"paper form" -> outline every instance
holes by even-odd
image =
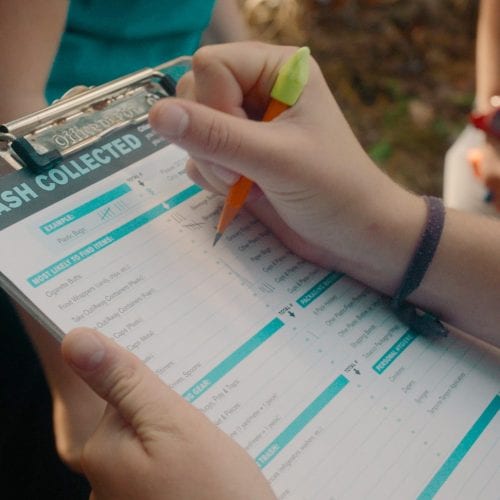
[[[3,182],[0,194],[0,262],[6,288],[14,285],[64,333],[77,326],[95,327],[142,359],[151,369],[245,448],[271,483],[279,498],[301,499],[382,498],[497,498],[500,490],[500,376],[498,355],[477,347],[461,337],[430,339],[416,336],[392,315],[386,299],[340,273],[319,268],[301,259],[282,246],[264,226],[243,212],[215,248],[212,243],[222,200],[192,184],[183,171],[187,153],[172,145],[165,145],[144,124],[38,178],[17,172]]]

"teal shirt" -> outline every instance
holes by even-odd
[[[46,97],[49,103],[75,85],[97,85],[146,67],[152,67],[175,57],[192,54],[198,47],[202,33],[209,24],[215,0],[122,0],[118,1],[104,0],[71,0],[65,31],[46,87]]]

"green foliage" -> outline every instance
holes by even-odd
[[[377,164],[381,165],[388,160],[389,160],[393,153],[393,146],[386,140],[381,140],[372,146],[368,151],[369,155]]]

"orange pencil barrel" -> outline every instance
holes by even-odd
[[[277,78],[271,91],[271,97],[263,117],[261,121],[266,122],[271,121],[295,104],[299,98],[307,82],[309,75],[309,62],[310,50],[306,47],[302,47],[280,67]],[[217,227],[217,231],[214,242],[214,246],[222,235],[224,231],[237,214],[242,207],[253,185],[252,181],[242,176],[230,189],[223,208]]]
[[[275,99],[271,98],[265,113],[262,120],[263,122],[267,122],[271,121],[277,117],[283,112],[287,110],[289,107],[288,105]]]
[[[253,185],[253,181],[243,176],[242,176],[229,190],[216,230],[216,235],[215,244],[244,205],[246,199]],[[270,122],[283,112],[289,108],[289,106],[275,99],[271,98],[262,120],[264,122]]]
[[[222,234],[237,214],[243,205],[252,187],[253,183],[250,179],[242,176],[231,188],[226,199],[219,221],[217,227],[217,234]]]

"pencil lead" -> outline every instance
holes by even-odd
[[[222,233],[218,232],[217,232],[215,236],[214,243],[213,241],[213,246],[217,245],[216,244],[222,236]]]

